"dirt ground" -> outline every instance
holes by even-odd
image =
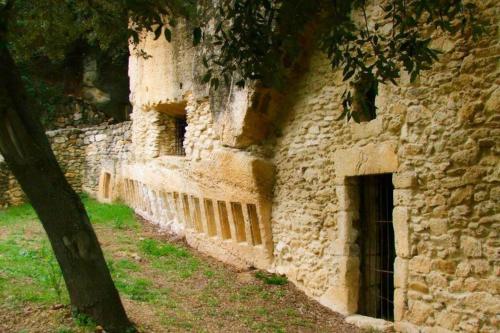
[[[138,218],[139,222],[134,228],[110,223],[94,224],[127,312],[140,331],[145,333],[178,332],[360,332],[357,328],[347,324],[342,316],[329,310],[312,300],[283,278],[274,284],[265,279],[266,274],[255,271],[239,271],[190,248],[181,240],[160,234],[148,223]],[[16,286],[33,283],[34,279],[12,281],[12,270],[4,270],[0,269],[0,318],[0,333],[38,333],[100,332],[95,324],[78,321],[72,318],[67,299],[62,298],[60,302],[50,297],[22,297]],[[4,226],[0,223],[0,243],[17,241],[22,246],[32,246],[45,237],[38,222],[33,222],[27,227],[26,223],[18,230],[15,223]],[[8,263],[9,258],[4,257],[0,264]],[[44,286],[34,285],[36,291]],[[27,237],[31,243],[24,245]],[[12,235],[17,235],[13,241]]]

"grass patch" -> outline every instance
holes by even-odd
[[[265,283],[271,285],[285,285],[289,282],[286,276],[279,275],[275,274],[271,274],[260,271],[259,271],[255,273],[255,277],[261,280]]]
[[[123,230],[128,229],[137,229],[139,226],[135,218],[133,210],[124,204],[102,204],[85,196],[83,196],[82,200],[92,223],[97,224],[101,224],[113,227],[115,229]]]
[[[201,263],[197,258],[193,257],[187,249],[177,245],[162,242],[152,239],[145,239],[140,242],[139,246],[142,252],[150,259],[152,267],[166,273],[169,273],[171,278],[175,276],[181,279],[189,278],[199,270]]]
[[[122,293],[128,296],[130,299],[143,302],[150,302],[155,301],[158,297],[158,290],[153,286],[152,282],[146,279],[140,278],[129,278],[127,279],[119,278],[115,280],[115,284],[118,290]]]
[[[122,270],[126,270],[130,271],[137,272],[140,270],[140,266],[136,263],[130,260],[126,259],[121,259],[117,261],[116,260],[115,266],[117,269]]]
[[[156,257],[169,256],[180,258],[184,258],[191,257],[189,253],[186,249],[172,244],[166,243],[162,243],[154,239],[145,239],[141,241],[140,246],[141,249],[145,254]]]
[[[61,272],[46,239],[40,241],[40,243],[25,241],[18,235],[14,235],[4,241],[0,241],[0,297],[6,299],[10,299],[12,305],[19,304],[26,301],[36,302],[48,304],[58,302],[67,302],[68,298],[65,290]]]
[[[140,266],[134,262],[127,259],[121,259],[117,261],[110,259],[107,260],[109,270],[111,273],[116,286],[120,293],[127,295],[130,299],[143,302],[150,302],[155,301],[158,297],[158,290],[155,289],[152,282],[146,279],[133,275],[132,272],[140,272]]]
[[[100,204],[88,197],[82,198],[100,240],[109,268],[116,286],[128,306],[137,307],[142,316],[138,321],[140,332],[161,331],[223,332],[241,331],[268,332],[293,332],[306,330],[313,332],[351,332],[341,327],[334,329],[328,323],[330,316],[305,303],[300,305],[300,312],[296,310],[294,290],[282,286],[288,282],[285,277],[258,271],[255,275],[259,280],[241,284],[234,271],[196,254],[181,244],[149,238],[144,239],[150,232],[149,228],[143,232],[131,209],[123,205]],[[7,319],[7,325],[12,325],[14,332],[20,332],[35,321],[39,321],[43,331],[60,333],[93,332],[96,324],[84,316],[75,316],[73,321],[68,318],[68,306],[53,311],[51,305],[69,303],[67,293],[49,243],[33,209],[28,204],[0,211],[0,317]],[[26,308],[37,309],[27,314]],[[16,323],[27,323],[24,327]]]
[[[72,314],[75,324],[80,327],[84,327],[91,328],[96,326],[97,324],[88,316],[84,314],[75,312]]]
[[[0,210],[0,226],[4,226],[12,224],[26,223],[26,222],[37,219],[37,215],[31,205],[27,204],[24,204],[19,206],[11,207],[5,210]]]

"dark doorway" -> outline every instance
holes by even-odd
[[[393,321],[394,317],[394,271],[395,249],[395,238],[392,219],[393,205],[393,193],[392,174],[383,174],[381,175],[359,177],[360,212],[358,245],[360,249],[360,289],[358,306],[359,314]]]
[[[185,115],[184,117],[175,118],[175,125],[176,133],[175,140],[176,138],[175,147],[175,154],[178,155],[183,156],[185,155],[184,142],[186,132],[187,122]]]

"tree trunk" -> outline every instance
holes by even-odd
[[[56,160],[38,117],[35,106],[28,101],[21,78],[0,31],[0,151],[34,208],[47,234],[63,274],[73,308],[81,313],[86,314],[110,332],[126,332],[131,326],[111,277],[98,241],[81,201],[66,179]]]

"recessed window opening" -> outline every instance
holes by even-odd
[[[180,223],[185,223],[185,221],[183,218],[181,210],[182,205],[181,200],[178,193],[177,192],[173,192],[172,195],[173,203],[175,211],[175,213],[178,217]]]
[[[242,242],[246,241],[245,229],[245,225],[244,220],[242,207],[240,203],[236,203],[232,202],[231,205],[233,216],[234,223],[235,225],[236,239],[238,242]]]
[[[184,141],[186,133],[187,121],[187,111],[186,109],[187,103],[183,101],[181,102],[161,104],[155,107],[156,115],[157,117],[154,122],[154,126],[156,126],[157,134],[155,137],[155,143],[156,149],[154,157],[161,156],[185,156]]]
[[[175,118],[175,154],[180,156],[184,156],[186,155],[184,147],[184,143],[186,131],[187,123],[186,117],[185,115],[182,117]]]
[[[189,199],[188,195],[183,193],[182,198],[184,216],[186,223],[186,225],[190,227],[194,227],[192,221],[190,212]]]
[[[211,236],[215,236],[217,233],[215,221],[214,209],[212,200],[206,199],[204,201],[206,216],[208,228],[208,235]]]
[[[353,105],[352,115],[355,120],[359,122],[367,122],[372,120],[376,118],[377,114],[376,113],[377,110],[376,105],[376,98],[378,94],[378,82],[371,77],[369,75],[368,77],[360,79],[354,84],[354,88]]]
[[[199,199],[193,196],[192,199],[193,199],[194,207],[194,215],[193,217],[195,226],[195,230],[200,233],[204,232],[203,231],[200,202]]]
[[[222,201],[218,201],[218,206],[220,221],[221,232],[221,236],[223,240],[229,239],[231,238],[231,234],[230,230],[228,213],[226,203]]]
[[[359,204],[360,212],[358,245],[360,249],[360,286],[358,304],[359,314],[394,321],[394,273],[395,247],[395,238],[392,219],[393,203],[393,187],[391,174],[358,177],[360,198]]]
[[[110,192],[111,174],[106,172],[105,171],[103,178],[103,195],[105,199],[109,199],[110,197]]]
[[[248,215],[250,220],[250,224],[252,237],[253,245],[258,245],[262,244],[262,239],[260,230],[258,217],[256,205],[252,204],[248,204],[247,207]]]
[[[161,191],[160,193],[162,202],[162,206],[163,206],[167,216],[168,220],[172,220],[173,216],[173,210],[170,203],[169,197],[169,193],[164,191]]]

